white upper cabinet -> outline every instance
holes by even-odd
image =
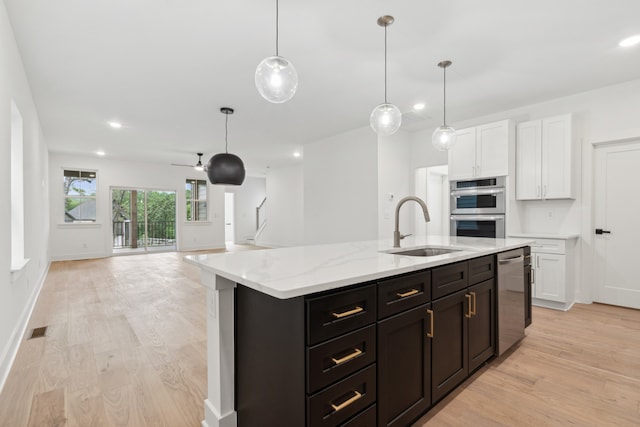
[[[517,124],[516,153],[516,199],[521,200],[550,199],[568,199],[573,198],[572,171],[572,145],[571,114]]]
[[[516,152],[516,196],[518,200],[538,199],[541,197],[542,185],[542,150],[541,146],[542,142],[542,121],[539,120],[517,124],[517,129]]]
[[[498,122],[460,130],[456,132],[456,143],[449,151],[449,180],[457,180],[501,176],[508,175],[508,151],[510,131],[510,120],[506,120]]]
[[[476,148],[476,127],[456,131],[456,142],[453,147],[449,150],[449,180],[455,180],[472,179],[475,175],[476,162],[475,158]]]

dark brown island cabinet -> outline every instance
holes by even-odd
[[[240,285],[236,289],[236,406],[238,427],[276,426],[281,427],[366,427],[409,426],[496,354],[496,255],[489,255],[451,264],[322,293],[288,299],[278,299]]]

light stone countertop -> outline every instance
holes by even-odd
[[[403,249],[427,246],[444,247],[461,250],[457,252],[435,256],[425,257],[389,254],[380,251],[392,250],[392,239],[305,246],[228,253],[193,255],[184,256],[186,261],[235,282],[280,299],[286,299],[310,294],[438,266],[526,246],[532,243],[531,239],[514,238],[500,239],[445,236],[410,236],[400,242]]]

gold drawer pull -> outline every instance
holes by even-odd
[[[332,313],[333,316],[337,319],[338,319],[355,314],[364,311],[364,310],[361,306],[357,306],[353,309],[345,312],[339,313]]]
[[[465,313],[465,317],[467,318],[471,318],[472,316],[472,295],[468,294],[465,294],[465,298],[467,298],[468,302],[468,306],[467,313]]]
[[[335,412],[337,412],[347,407],[358,400],[362,397],[362,395],[359,391],[354,391],[355,395],[342,403],[339,405],[331,404],[331,405]]]
[[[417,289],[413,289],[404,293],[397,293],[396,295],[401,298],[403,298],[417,294],[419,292]]]
[[[332,361],[336,364],[334,365],[339,365],[348,361],[362,354],[362,350],[356,348],[353,353],[352,353],[341,358],[340,359],[332,358]]]
[[[427,312],[430,316],[430,332],[427,333],[427,337],[432,338],[434,338],[434,314],[433,310],[427,309]]]
[[[473,307],[471,311],[471,315],[476,315],[477,313],[476,308],[477,310],[476,301],[476,293],[474,292],[470,292],[470,293],[472,297],[473,303]]]

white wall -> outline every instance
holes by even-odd
[[[580,240],[576,253],[578,261],[574,273],[577,279],[576,299],[580,302],[591,302],[591,290],[593,286],[593,250],[592,246],[594,225],[592,216],[593,180],[593,142],[598,142],[640,137],[640,79],[625,83],[497,113],[451,124],[458,129],[510,118],[515,122],[538,119],[572,112],[575,121],[573,129],[574,133],[575,186],[576,200],[510,202],[510,213],[518,217],[509,222],[515,225],[508,230],[514,232],[580,233]],[[416,132],[414,139],[414,162],[430,162],[431,158],[416,160],[426,149]],[[420,133],[430,133],[432,129]]]
[[[376,239],[378,232],[378,149],[377,135],[367,126],[326,139],[305,145],[304,152],[304,240],[306,244],[315,244]]]
[[[266,215],[267,225],[255,244],[271,247],[296,246],[304,244],[304,223],[303,218],[304,214],[303,203],[303,173],[302,164],[290,167],[270,170],[267,174],[266,181],[267,211]]]
[[[256,232],[256,209],[264,199],[266,194],[266,179],[258,177],[247,177],[241,186],[226,186],[224,191],[235,194],[235,211],[234,215],[235,229],[235,243],[246,243],[249,239],[253,239]]]
[[[412,186],[414,171],[411,166],[411,143],[410,134],[401,130],[390,136],[379,136],[378,141],[378,239],[392,239],[395,226],[395,213],[396,207],[402,198],[413,195]],[[422,218],[422,211],[417,203],[410,201],[401,206],[399,222],[399,229],[402,234],[414,234],[414,212],[419,211]]]
[[[194,223],[185,221],[185,182],[187,178],[208,180],[205,174],[188,168],[167,165],[128,161],[105,157],[72,155],[61,153],[51,153],[49,167],[51,201],[50,206],[50,255],[53,260],[93,258],[109,256],[112,252],[111,209],[111,187],[122,187],[159,190],[172,190],[177,192],[177,218],[176,229],[178,250],[183,251],[220,248],[224,248],[224,186],[209,185],[209,221]],[[96,224],[64,224],[64,216],[62,174],[64,168],[97,170],[97,201]]]
[[[41,130],[39,120],[30,89],[7,15],[4,2],[0,3],[0,192],[3,196],[3,202],[0,207],[0,226],[4,228],[0,245],[0,390],[3,384],[27,323],[29,315],[45,276],[49,264],[47,251],[49,234],[48,223],[48,152]],[[11,103],[13,99],[23,117],[24,205],[24,257],[30,260],[23,269],[15,273],[11,273],[11,208],[10,204],[11,184],[10,176],[11,166]]]

